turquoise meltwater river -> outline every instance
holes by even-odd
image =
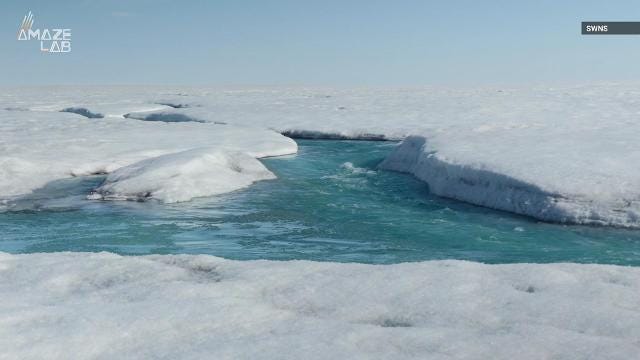
[[[377,170],[376,166],[397,144],[385,142],[300,140],[298,155],[263,160],[266,166],[278,176],[277,180],[259,182],[243,190],[217,197],[197,199],[188,203],[166,204],[155,202],[106,202],[85,200],[85,195],[102,181],[102,177],[77,178],[55,182],[20,204],[21,210],[0,213],[0,251],[19,253],[67,251],[108,251],[123,254],[166,254],[173,253],[208,254],[233,259],[310,260],[373,263],[391,263],[437,259],[460,259],[492,263],[534,262],[571,262],[640,265],[640,231],[610,228],[549,224],[526,218],[433,196],[425,184],[408,175]]]

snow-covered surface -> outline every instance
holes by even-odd
[[[111,87],[6,89],[0,99],[1,117],[3,150],[0,154],[4,173],[0,178],[0,194],[4,197],[41,186],[43,182],[22,174],[42,171],[42,166],[31,162],[37,151],[58,152],[53,146],[36,146],[24,163],[16,164],[19,152],[9,134],[22,131],[21,144],[30,147],[25,139],[32,132],[38,136],[36,123],[62,115],[52,113],[71,107],[106,117],[90,119],[85,132],[66,131],[67,141],[77,142],[94,126],[101,136],[109,136],[112,131],[100,123],[124,118],[117,136],[121,139],[126,127],[155,134],[165,133],[174,126],[212,130],[238,126],[256,129],[273,129],[288,136],[303,137],[383,139],[403,139],[410,135],[415,136],[384,163],[383,168],[413,173],[426,182],[436,194],[551,221],[640,227],[640,166],[640,145],[635,136],[640,130],[640,87],[636,84],[599,83],[577,86],[382,89],[254,88],[248,89]],[[154,146],[158,155],[196,148],[218,146],[202,142],[193,147],[185,140],[182,145]],[[112,161],[111,170],[147,158],[143,156],[131,161]],[[276,155],[283,151],[264,151],[262,155]],[[34,122],[14,121],[32,116]],[[82,115],[66,114],[75,117],[73,121],[82,121]],[[115,155],[108,151],[102,156],[104,160]],[[258,134],[247,133],[246,138],[260,138]],[[57,158],[66,159],[64,149]]]
[[[151,197],[170,202],[230,191],[273,176],[256,158],[295,153],[296,143],[276,132],[298,137],[406,139],[382,164],[384,168],[413,173],[429,184],[433,193],[553,221],[639,226],[640,146],[636,138],[640,128],[640,92],[634,84],[599,84],[595,86],[461,89],[235,89],[112,87],[3,89],[0,93],[0,204],[11,207],[12,200],[61,178],[106,173],[106,181],[87,197],[91,199],[138,199]],[[0,359],[135,358],[290,358],[493,359],[588,358],[629,359],[640,353],[640,268],[595,265],[549,264],[486,265],[459,261],[440,261],[382,266],[309,262],[233,261],[207,256],[161,256],[123,257],[112,254],[67,253],[15,255],[0,253]],[[342,166],[349,171],[365,171],[346,161]]]
[[[471,359],[633,359],[640,351],[640,269],[602,265],[548,264],[487,265],[461,261],[438,261],[380,266],[299,261],[231,261],[209,256],[160,256],[124,257],[107,253],[64,253],[18,255],[0,254],[0,359],[135,359],[146,358],[187,359]]]
[[[530,216],[546,221],[633,227],[640,227],[640,168],[634,164],[640,164],[640,149],[629,140],[628,129],[602,129],[592,128],[577,134],[568,132],[561,135],[551,132],[532,130],[516,132],[497,130],[491,132],[502,143],[498,146],[472,131],[461,131],[455,134],[409,137],[379,166],[384,169],[408,172],[429,184],[431,193],[493,208]]]
[[[42,187],[54,180],[76,176],[120,171],[107,179],[107,183],[99,190],[109,194],[109,198],[136,196],[147,194],[169,201],[183,201],[195,196],[211,195],[244,187],[254,181],[274,177],[255,158],[295,153],[297,149],[295,142],[271,130],[196,123],[152,123],[115,117],[92,119],[70,113],[39,111],[0,111],[0,198],[8,205],[11,199]]]

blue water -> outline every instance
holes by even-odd
[[[386,142],[301,140],[298,155],[265,159],[264,164],[279,176],[277,180],[260,182],[249,188],[219,197],[198,199],[188,203],[166,204],[155,202],[105,202],[84,200],[86,194],[103,180],[102,176],[56,181],[18,205],[25,210],[0,213],[0,251],[19,253],[63,251],[108,251],[124,254],[179,253],[208,254],[235,259],[308,259],[326,261],[389,263],[435,259],[462,259],[493,263],[532,262],[572,262],[640,265],[640,231],[582,226],[567,226],[543,223],[527,218],[436,197],[430,194],[427,186],[408,175],[376,170],[376,166],[396,145]]]

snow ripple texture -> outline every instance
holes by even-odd
[[[605,265],[547,264],[488,265],[462,261],[436,261],[379,266],[301,261],[232,261],[209,256],[167,255],[129,257],[106,253],[65,253],[12,255],[0,252],[0,359],[138,359],[142,358],[219,359],[527,359],[630,359],[640,353],[640,269]]]

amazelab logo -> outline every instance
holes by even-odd
[[[31,10],[23,19],[16,38],[20,41],[36,40],[40,41],[40,51],[46,53],[67,53],[71,52],[71,29],[63,28],[54,28],[50,29],[46,28],[42,29],[33,29],[34,17]]]

